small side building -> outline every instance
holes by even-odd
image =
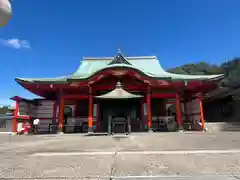
[[[13,126],[13,122],[15,107],[6,107],[4,111],[5,111],[4,113],[0,114],[0,134],[11,134]]]

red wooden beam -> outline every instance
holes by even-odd
[[[88,99],[88,95],[80,95],[72,94],[70,95],[64,95],[63,98],[66,99]]]
[[[53,85],[53,88],[51,88],[49,84],[38,84],[40,85],[32,84],[24,84],[23,86],[30,91],[34,93],[39,92],[40,92],[43,90],[50,91],[48,92],[53,92],[59,89],[59,88],[70,89],[74,90],[86,88],[87,86],[87,82],[78,82],[80,83],[72,84],[59,84]],[[215,87],[211,87],[214,85],[207,84],[203,84],[201,85],[197,83],[192,83],[192,84],[187,86],[186,88],[189,90],[195,90],[196,88],[201,91],[201,90],[208,89],[212,89]],[[169,85],[162,85],[157,83],[153,83],[153,87],[156,88],[167,88],[182,87],[184,84],[181,82],[172,82],[174,83],[169,83]],[[93,82],[92,88],[98,90],[107,90],[114,89],[115,87],[115,83],[108,85],[99,85],[101,86],[95,85]],[[145,84],[138,84],[140,85],[135,85],[123,86],[124,89],[134,90],[141,89],[147,89],[147,85]]]
[[[17,119],[29,120],[33,118],[31,116],[23,115],[19,115],[18,114]]]
[[[175,94],[169,93],[159,93],[157,94],[152,94],[152,98],[164,98],[162,99],[169,98],[175,98]]]
[[[175,101],[169,101],[164,104],[175,104],[177,102]]]
[[[104,90],[112,90],[117,86],[114,84],[110,85],[100,86],[92,86],[92,88],[94,91],[99,90],[97,91]],[[129,86],[123,86],[124,89],[129,90],[147,90],[147,86],[145,85],[131,85]]]

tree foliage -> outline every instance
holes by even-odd
[[[186,64],[182,66],[174,68],[168,70],[168,72],[175,73],[185,74],[198,75],[206,75],[221,74],[225,74],[224,82],[233,82],[238,81],[238,80],[240,76],[240,58],[235,58],[231,60],[225,62],[220,65],[216,65],[205,62],[201,62],[193,64]]]
[[[2,106],[4,107],[0,107],[0,115],[6,114],[6,113],[10,112],[9,107],[7,106]]]

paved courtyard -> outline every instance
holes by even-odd
[[[41,179],[124,179],[177,179],[181,180],[186,179],[196,179],[203,180],[210,179],[223,180],[237,179],[240,174],[240,132],[232,132],[208,133],[200,132],[184,133],[178,132],[176,133],[152,133],[134,134],[127,136],[123,135],[107,136],[86,136],[78,134],[62,135],[17,136],[0,135],[0,178],[17,179]]]

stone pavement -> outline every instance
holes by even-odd
[[[130,179],[134,180],[147,179],[172,179],[185,180],[195,179],[199,180],[214,179],[220,179],[230,180],[238,178],[240,173],[240,132],[203,133],[205,132],[178,133],[152,133],[134,134],[127,136],[123,135],[113,136],[85,136],[78,134],[26,136],[12,136],[0,135],[0,178],[6,178],[17,179],[21,178],[40,179]]]
[[[238,177],[230,176],[209,176],[195,177],[197,176],[193,177],[178,177],[172,176],[174,177],[142,177],[138,178],[132,177],[130,178],[126,177],[114,178],[114,180],[235,180],[239,179]]]
[[[239,179],[238,177],[230,176],[226,176],[222,175],[224,176],[209,176],[195,177],[197,176],[193,177],[177,177],[173,176],[163,177],[123,177],[113,178],[113,180],[235,180]]]

